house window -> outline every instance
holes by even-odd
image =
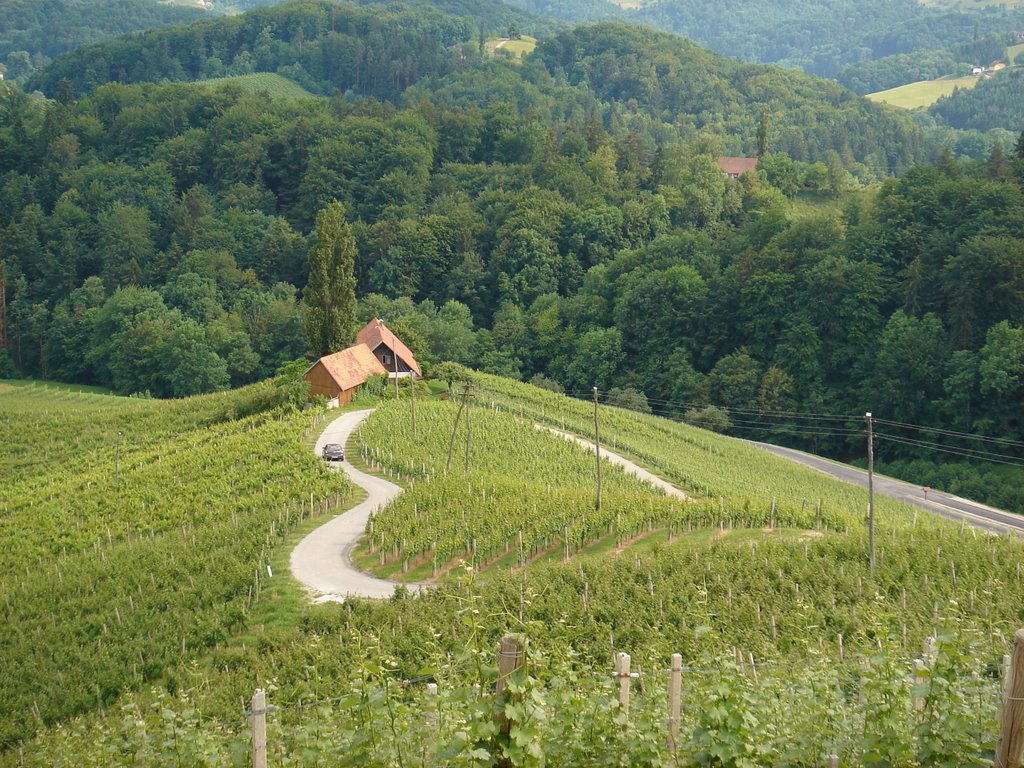
[[[387,365],[392,363],[391,354],[384,353],[382,357],[383,364]]]

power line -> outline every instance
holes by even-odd
[[[730,419],[730,425],[738,425],[747,431],[770,432],[784,432],[805,435],[845,437],[851,435],[862,436],[864,430],[858,430],[839,428],[823,428],[817,429],[810,425],[788,425],[780,423],[768,425],[758,422]],[[652,409],[652,415],[664,416],[673,415],[672,412],[658,409]]]
[[[863,435],[865,430],[843,427],[831,424],[816,424],[812,422],[823,421],[854,423],[860,422],[860,417],[807,412],[761,410],[655,398],[646,398],[653,415],[671,418],[678,421],[680,409],[689,408],[705,408],[711,406],[730,415],[730,424],[749,432],[785,433],[790,435],[846,438]],[[978,449],[949,447],[940,444],[876,431],[875,437],[918,449],[933,450],[966,458],[1014,466],[1024,466],[1024,462],[1018,461],[1015,457]],[[970,439],[1024,448],[1024,443],[1003,438],[996,438],[883,419],[875,419],[876,424],[936,433],[963,439]],[[808,420],[813,423],[767,423],[761,419],[782,418]],[[592,397],[592,392],[579,392],[571,391],[564,393],[570,396]]]
[[[918,425],[882,419],[876,419],[876,423],[882,423],[903,428],[929,432],[962,438],[1003,444],[1011,446],[1024,448],[1024,442],[1016,441],[1005,438],[992,437],[979,435],[941,428]]]
[[[829,420],[850,422],[859,420],[860,417],[847,415],[777,410],[766,410],[745,408],[721,405],[704,402],[686,401],[676,401],[664,399],[645,397],[649,404],[655,404],[680,408],[705,408],[711,406],[723,411],[760,416],[772,416],[818,420]],[[583,392],[569,391],[564,394],[574,397],[590,397],[590,392]]]
[[[1019,461],[1007,456],[985,452],[973,452],[969,449],[959,449],[942,446],[937,444],[924,442],[901,437],[876,433],[877,438],[909,446],[932,450],[973,459],[1019,467],[1024,467],[1024,461]]]
[[[669,409],[700,408],[713,407],[727,413],[768,418],[841,421],[855,423],[861,421],[859,416],[794,411],[753,409],[713,404],[653,398],[646,398],[654,412],[662,415],[672,413]],[[876,424],[880,424],[964,439],[995,443],[1017,448],[1024,448],[1024,442],[1003,438],[980,435],[955,430],[878,418],[874,418]],[[744,421],[740,418],[733,418],[732,422],[738,424],[757,424],[761,422]],[[864,430],[844,430],[851,434],[860,434]],[[572,392],[566,394],[577,395],[590,394]],[[998,454],[990,454],[1004,458],[1013,458]],[[655,409],[654,405],[662,406]]]

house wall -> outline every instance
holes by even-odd
[[[314,397],[318,395],[323,395],[329,399],[331,398],[338,397],[342,394],[340,389],[334,380],[327,372],[321,362],[317,362],[305,375],[306,380],[310,383],[310,397]]]
[[[394,373],[395,369],[395,365],[392,351],[387,345],[382,343],[373,352],[374,355],[389,373]],[[398,359],[398,373],[409,373],[411,369],[400,356]],[[385,363],[385,358],[389,359]]]
[[[338,396],[338,407],[351,403],[351,402],[358,387],[353,387],[349,389],[341,391]]]

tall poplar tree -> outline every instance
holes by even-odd
[[[314,354],[321,356],[343,349],[351,344],[356,328],[356,307],[354,265],[356,251],[355,240],[344,216],[344,209],[340,202],[334,201],[318,212],[315,224],[315,242],[308,255],[309,277],[303,296],[307,340]]]

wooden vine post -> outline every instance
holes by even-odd
[[[681,654],[676,653],[671,656],[669,687],[669,736],[669,747],[671,752],[674,757],[677,751],[680,726],[681,704],[681,693],[682,659]]]
[[[615,672],[618,679],[619,687],[619,691],[618,700],[624,714],[628,719],[630,702],[631,664],[631,658],[629,654],[625,653],[617,653],[615,657]]]
[[[1000,733],[996,748],[994,764],[995,768],[1020,768],[1024,746],[1024,737],[1021,732],[1024,728],[1024,629],[1018,629],[1014,636],[1012,657],[1006,672],[1004,682],[1004,699],[1000,712]]]
[[[252,721],[252,737],[253,745],[252,762],[253,768],[267,768],[266,696],[264,689],[256,689],[253,695],[251,703]]]
[[[498,678],[495,691],[495,715],[501,736],[506,736],[510,733],[511,723],[506,713],[505,705],[509,697],[506,691],[509,677],[515,673],[525,668],[526,654],[526,643],[524,638],[514,635],[505,635],[500,641],[497,657],[498,667]],[[495,764],[499,768],[508,768],[513,764],[506,756],[497,760]]]

